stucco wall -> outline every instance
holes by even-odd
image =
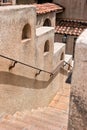
[[[29,65],[37,67],[41,69],[44,69],[51,72],[52,70],[53,56],[54,46],[54,29],[52,28],[47,30],[47,33],[42,27],[41,32],[38,32],[38,37],[36,34],[36,17],[35,8],[31,6],[11,6],[9,7],[1,7],[0,10],[0,17],[1,21],[0,32],[0,54],[6,56],[24,63]],[[45,106],[47,106],[54,96],[58,90],[58,89],[62,88],[63,82],[63,74],[59,68],[58,72],[52,77],[50,77],[50,74],[47,74],[41,71],[37,76],[35,74],[40,72],[32,68],[29,68],[26,66],[16,63],[13,68],[9,70],[9,66],[13,64],[14,63],[10,60],[6,59],[0,57],[0,113],[4,112],[13,113],[16,111],[31,110],[29,109]],[[28,22],[30,26],[30,38],[26,39],[22,39],[22,32],[23,28]],[[46,40],[49,40],[50,44],[50,50],[48,54],[44,56],[43,54],[44,44]],[[43,36],[42,34],[43,31]]]
[[[19,61],[34,65],[35,63],[35,41],[36,29],[35,31],[36,23],[36,15],[35,8],[31,6],[9,6],[7,7],[1,7],[0,10],[1,28],[0,26],[0,54],[2,54]],[[30,36],[29,38],[23,39],[22,40],[22,35],[23,29],[26,24],[29,24],[30,28],[29,27]],[[33,56],[33,60],[32,58]]]
[[[64,13],[61,14],[63,15],[59,15],[58,13],[58,17],[68,18],[75,19],[80,19],[87,20],[87,14],[86,16],[87,12],[87,1],[85,0],[53,0],[53,2],[57,3],[63,6],[65,9]]]
[[[37,21],[36,26],[38,27],[43,26],[44,23],[46,19],[49,19],[51,22],[51,26],[54,27],[55,27],[55,20],[56,16],[55,12],[50,12],[52,13],[47,13],[39,15],[37,15]]]
[[[53,70],[53,58],[54,44],[54,28],[52,27],[41,27],[37,29],[36,34],[36,41],[37,51],[37,55],[36,59],[37,63],[36,62],[37,66],[37,67],[41,68],[49,72],[52,72]],[[48,80],[48,79],[50,75],[49,75],[45,73],[43,73],[45,74],[39,77],[43,79],[41,80],[45,79],[43,80]],[[45,52],[44,51],[45,43],[48,42],[49,47],[49,51]]]
[[[87,30],[85,30],[78,39],[76,43],[75,58],[75,63],[73,72],[72,81],[71,95],[70,106],[69,123],[69,130],[87,130]]]
[[[29,72],[31,71],[31,75],[33,70],[18,64],[9,72],[8,68],[9,62],[9,61],[5,59],[5,60],[0,58],[0,113],[4,113],[5,112],[10,113],[14,113],[17,111],[21,111],[34,109],[40,107],[46,107],[50,103],[57,91],[63,87],[63,81],[62,83],[64,76],[63,78],[63,73],[61,70],[56,73],[58,74],[48,79],[50,80],[40,80],[43,73],[44,76],[44,74],[42,71],[40,75],[39,75],[35,78],[35,75],[34,78],[29,78],[30,76],[28,77]],[[46,75],[49,76],[49,75],[50,74]],[[38,77],[38,76],[39,76],[39,80]]]

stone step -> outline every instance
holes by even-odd
[[[50,115],[48,116],[57,117],[58,116],[65,119],[67,116],[67,114],[63,112],[56,110],[58,111],[51,109],[53,108],[47,108],[49,109],[45,109],[44,111],[37,111],[37,110],[32,112],[32,114],[36,114],[34,113],[39,114],[40,113]]]
[[[11,115],[7,115],[3,116],[3,117],[0,121],[0,130],[67,130],[66,126],[68,119],[67,119],[68,117],[66,113],[60,111],[55,108],[49,107],[45,107],[47,108],[39,108],[36,110],[32,110],[31,112],[27,111],[21,112],[16,112],[13,116]]]
[[[25,114],[27,115],[23,118],[18,119],[17,117],[17,120],[20,120],[24,122],[24,123],[31,124],[33,127],[33,125],[39,127],[46,129],[50,129],[49,128],[51,129],[52,127],[52,130],[56,130],[57,128],[61,128],[61,124],[59,123],[55,123],[51,121],[48,120],[50,119],[42,119],[42,117],[39,117],[31,116],[27,114]],[[45,124],[45,125],[44,126],[44,124]]]
[[[54,114],[55,112],[59,114],[60,113],[64,115],[68,114],[64,111],[53,107],[47,107],[47,110],[50,110],[48,111]]]
[[[65,120],[67,118],[67,114],[63,112],[59,111],[56,109],[54,111],[54,108],[49,107],[43,110],[40,109],[40,112],[39,110],[35,110],[31,112],[27,111],[25,111],[26,114],[30,116],[42,117],[48,119],[50,118],[50,120],[54,120],[53,119],[54,117],[56,121],[57,120],[58,121],[57,117],[58,118],[60,118],[60,120]],[[52,119],[51,119],[51,118],[52,118]]]
[[[4,124],[5,124],[6,127],[2,127],[5,129],[3,130],[9,130],[7,129],[8,127],[6,126],[11,126],[12,128],[16,128],[18,130],[45,130],[44,126],[42,128],[41,126],[36,124],[35,126],[35,124],[31,122],[32,123],[27,123],[23,121],[22,120],[22,119],[24,116],[25,115],[20,112],[17,112],[13,115],[15,116],[10,116],[8,115],[7,117],[7,115],[3,118],[1,124],[3,123]],[[49,129],[45,128],[47,129],[46,130],[51,130]],[[10,130],[11,130],[11,129],[10,128]],[[1,126],[2,126],[2,125],[1,125]]]
[[[47,112],[42,112],[44,113],[38,112],[34,113],[30,116],[38,118],[40,119],[40,118],[49,122],[55,125],[59,125],[63,123],[63,125],[66,125],[67,121],[67,117],[65,117],[62,115],[63,116],[56,114],[56,115],[55,117],[52,113],[52,115]]]
[[[11,128],[15,128],[13,129],[8,128],[11,130],[16,130],[14,129],[19,130],[44,130],[44,128],[42,128],[39,126],[35,126],[35,124],[31,123],[32,124],[25,123],[22,121],[15,120],[12,120],[8,121],[3,121],[1,124],[0,122],[0,127],[2,123],[4,124],[4,128],[3,126],[4,129],[8,130],[7,127],[8,125],[8,127],[11,126]],[[1,130],[1,129],[0,128],[0,130]],[[49,129],[48,128],[48,130],[49,130]]]
[[[0,122],[0,130],[21,130],[19,129],[14,127],[10,125],[6,122],[7,123],[3,122]]]
[[[3,121],[2,121],[5,125],[9,125],[13,127],[13,128],[17,127],[16,128],[21,130],[22,129],[26,128],[26,126],[28,130],[28,125],[25,123],[21,121],[15,120],[15,118],[11,117],[13,118],[7,119],[3,119]],[[29,128],[30,128],[30,127],[29,126]]]

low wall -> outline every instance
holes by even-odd
[[[62,89],[63,83],[63,74],[61,71],[61,69],[55,76],[51,77],[48,81],[37,80],[38,76],[35,78],[36,77],[29,78],[29,75],[31,74],[32,76],[34,75],[33,70],[34,69],[28,68],[26,67],[17,63],[13,69],[9,71],[8,68],[10,61],[9,61],[5,59],[0,58],[0,114],[4,112],[11,113],[13,113],[17,111],[31,110],[32,108],[35,109],[35,108],[48,106],[48,105],[56,93],[61,87]],[[42,71],[41,73],[39,76],[43,75],[42,74]],[[28,72],[30,72],[30,71],[32,72],[29,74]]]
[[[0,113],[6,112],[9,113],[13,113],[17,111],[29,110],[34,109],[39,107],[43,107],[48,105],[58,90],[58,89],[62,87],[63,82],[63,74],[60,69],[52,78],[48,73],[45,73],[41,71],[40,72],[33,68],[18,63],[14,63],[11,59],[27,64],[34,67],[38,67],[39,69],[43,69],[46,71],[52,71],[53,53],[54,29],[53,29],[49,32],[44,30],[44,35],[43,37],[42,32],[43,30],[37,33],[41,35],[40,36],[36,42],[36,16],[35,7],[31,6],[24,6],[23,5],[19,6],[1,7],[0,10],[1,25],[0,28],[0,55],[3,55],[11,58],[10,60],[6,59],[0,57]],[[45,42],[50,44],[49,46],[48,53],[47,50],[44,50]],[[46,76],[50,78],[48,80]],[[36,44],[41,44],[37,46]],[[45,51],[45,55],[44,57],[44,53]],[[37,77],[36,75],[37,72]]]
[[[76,43],[75,56],[75,64],[73,72],[72,81],[71,96],[70,103],[70,107],[69,122],[69,126],[68,130],[87,130],[87,30],[85,30],[78,39]]]

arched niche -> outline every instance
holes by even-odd
[[[43,26],[51,26],[51,20],[47,18],[44,22]]]
[[[50,46],[49,48],[49,43],[48,39],[45,43],[44,48],[44,53],[49,52]]]
[[[25,24],[27,25],[24,25],[22,32],[22,40],[30,39],[31,37],[31,29],[29,24]]]

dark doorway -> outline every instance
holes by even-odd
[[[50,2],[48,3],[52,3],[52,0],[38,0],[38,4]]]
[[[44,22],[43,26],[51,26],[51,22],[50,19],[46,19]]]

